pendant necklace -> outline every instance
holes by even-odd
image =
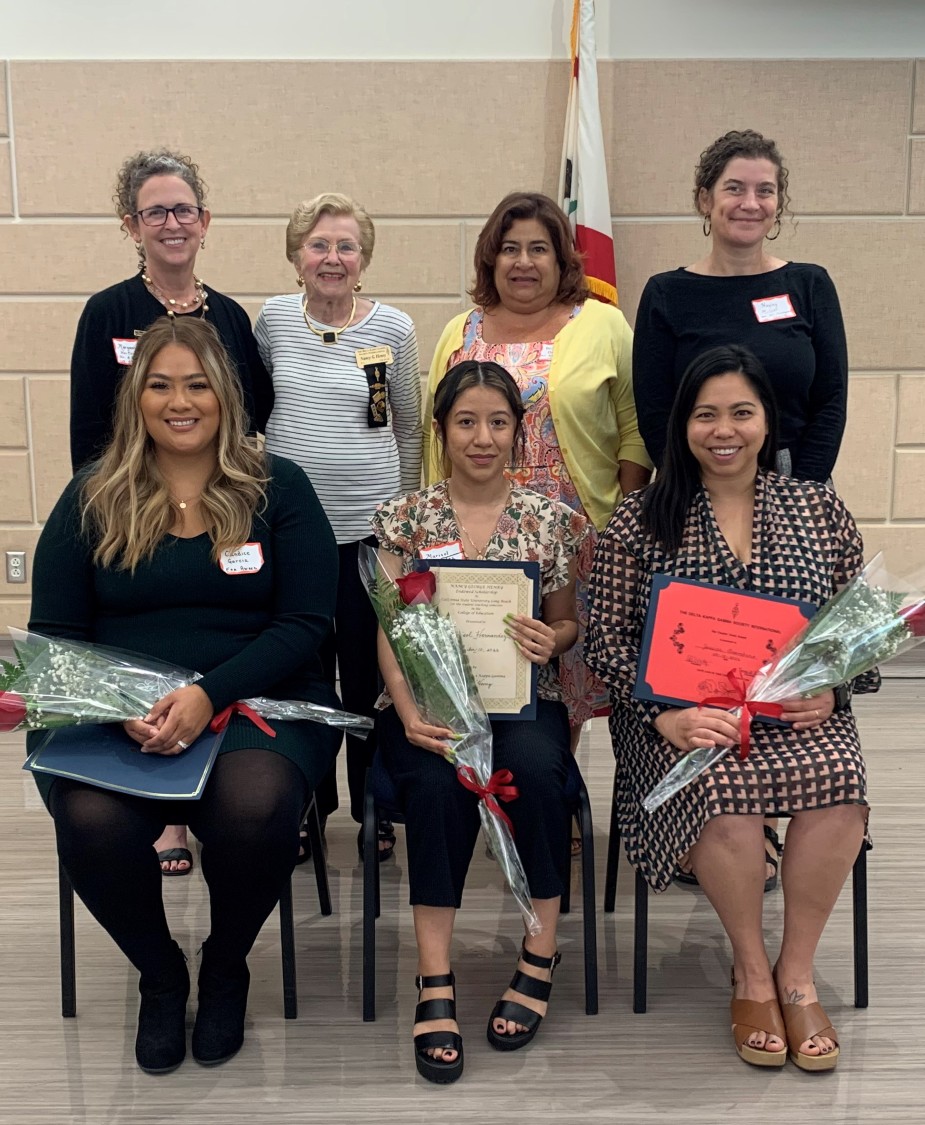
[[[171,499],[177,504],[180,509],[185,511],[190,503],[192,503],[200,497],[201,493],[186,500],[181,500],[175,497],[171,493]]]
[[[485,561],[485,552],[489,546],[501,517],[509,501],[511,490],[510,484],[493,529],[481,550],[460,519],[454,506],[450,490],[449,483],[447,483],[447,495],[454,520],[458,529],[465,537],[476,552],[476,560]]]
[[[344,324],[337,328],[332,327],[318,328],[312,323],[308,309],[307,294],[302,297],[301,306],[306,325],[313,334],[320,337],[324,345],[333,345],[337,343],[340,335],[348,328],[356,312],[357,300],[355,294],[353,297],[350,312]]]

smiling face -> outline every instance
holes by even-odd
[[[185,345],[169,344],[156,353],[151,361],[140,397],[139,404],[145,427],[159,453],[182,456],[198,456],[217,445],[220,414],[219,401],[195,353]]]
[[[168,214],[164,226],[154,227],[146,225],[139,216],[124,216],[124,223],[134,239],[142,244],[147,266],[156,273],[194,267],[195,259],[210,222],[210,213],[204,209],[198,222],[190,225],[179,224],[174,213]],[[137,193],[137,208],[138,212],[157,206],[168,208],[183,204],[198,205],[193,189],[180,177],[172,175],[155,175],[146,180]]]
[[[769,432],[765,412],[757,391],[740,372],[731,372],[705,379],[687,423],[687,442],[700,467],[702,480],[749,480],[757,474],[758,456]]]
[[[459,394],[445,419],[445,431],[441,434],[438,424],[434,423],[435,430],[442,441],[452,477],[463,477],[473,482],[485,483],[500,477],[510,460],[517,432],[517,423],[508,401],[499,390],[486,386],[473,386]]]
[[[750,247],[763,241],[772,228],[780,210],[778,180],[780,171],[771,160],[736,157],[728,162],[710,191],[701,188],[699,200],[701,213],[710,218],[713,239],[730,246]]]
[[[549,232],[539,219],[516,219],[504,235],[495,261],[494,281],[501,303],[507,310],[527,314],[541,310],[556,301],[559,291],[561,272]]]
[[[361,252],[351,253],[338,252],[337,244],[349,243],[359,248],[361,244],[359,223],[352,215],[338,215],[324,213],[305,237],[301,247],[292,258],[296,273],[304,278],[305,290],[310,301],[341,301],[352,296],[363,267]],[[315,242],[329,244],[326,252],[311,248]]]

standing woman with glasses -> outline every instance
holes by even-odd
[[[344,708],[371,716],[379,691],[376,619],[358,573],[358,549],[362,541],[375,545],[368,522],[380,502],[419,488],[421,465],[420,375],[415,327],[405,312],[360,295],[362,274],[371,261],[375,240],[374,226],[366,211],[346,195],[326,192],[296,206],[286,231],[286,253],[305,292],[270,297],[258,316],[255,332],[261,357],[272,376],[275,402],[266,432],[268,450],[297,462],[308,475],[332,526],[339,547],[340,573],[334,628],[321,657],[332,684],[338,670]],[[366,770],[376,749],[372,736],[367,742],[347,736],[347,760],[351,815],[361,823]],[[334,771],[318,791],[318,808],[324,818],[338,806]],[[391,856],[395,841],[393,825],[383,820],[379,826],[379,859]]]
[[[97,459],[111,439],[117,388],[130,365],[139,337],[163,314],[205,319],[215,327],[241,382],[250,429],[262,432],[272,405],[272,385],[259,356],[247,314],[236,302],[205,285],[195,272],[196,255],[204,247],[211,216],[205,205],[205,187],[196,164],[188,157],[163,148],[131,155],[119,169],[113,201],[124,233],[133,238],[138,258],[137,274],[91,296],[79,320],[71,361],[70,444],[73,471]],[[171,826],[156,843],[164,876],[188,875],[193,865],[184,826]],[[199,497],[191,497],[183,505],[197,505]]]

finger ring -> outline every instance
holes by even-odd
[[[189,748],[189,744],[183,741],[178,739],[176,745],[183,750],[187,750]]]
[[[815,714],[815,715],[817,719],[819,718],[821,713],[819,709],[816,709]]]

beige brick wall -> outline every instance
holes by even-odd
[[[484,217],[505,192],[519,186],[555,192],[564,115],[565,62],[17,62],[0,63],[0,550],[34,546],[39,528],[68,476],[67,371],[74,327],[87,295],[132,273],[134,253],[109,209],[115,171],[129,151],[164,143],[192,153],[209,184],[213,223],[199,268],[208,283],[238,298],[253,317],[267,295],[294,287],[283,247],[284,222],[295,202],[323,190],[344,190],[362,200],[377,221],[378,247],[364,288],[407,310],[417,324],[425,367],[443,323],[465,305],[474,241]],[[852,370],[848,428],[835,480],[863,526],[869,552],[884,547],[899,570],[925,559],[925,198],[925,59],[822,61],[601,61],[599,74],[621,299],[630,320],[648,275],[690,261],[702,251],[701,229],[689,210],[691,173],[701,149],[726,128],[751,126],[776,137],[790,166],[795,226],[785,225],[778,253],[824,264],[836,282],[845,312]],[[0,623],[22,623],[28,614],[28,587],[6,585],[0,572]]]

